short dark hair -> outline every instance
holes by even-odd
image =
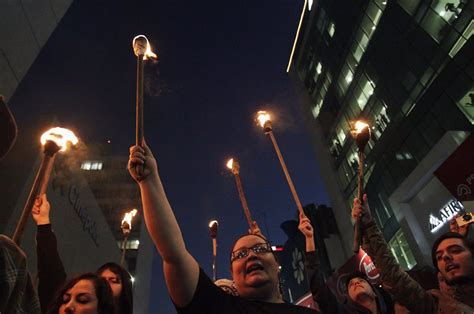
[[[121,295],[120,293],[118,308],[116,313],[127,314],[133,314],[133,287],[132,278],[129,272],[119,264],[112,262],[108,262],[100,267],[95,273],[100,276],[105,270],[109,270],[115,274],[120,277],[120,279],[122,286]]]
[[[436,239],[436,240],[433,245],[432,250],[432,260],[434,268],[439,271],[439,269],[437,263],[436,252],[441,242],[447,239],[454,238],[461,239],[465,247],[468,248],[473,256],[474,258],[474,243],[473,241],[468,239],[462,235],[458,233],[452,232],[446,232]]]
[[[92,282],[94,286],[97,299],[98,300],[97,311],[100,314],[105,314],[114,313],[114,305],[112,291],[109,285],[106,280],[94,273],[85,273],[73,278],[66,283],[58,292],[55,297],[49,309],[48,313],[53,314],[57,314],[59,311],[59,309],[64,302],[63,299],[64,294],[81,280],[87,280]]]

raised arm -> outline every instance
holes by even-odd
[[[36,238],[37,246],[37,263],[39,284],[38,285],[38,293],[42,312],[46,313],[48,306],[54,298],[55,294],[64,283],[66,279],[66,273],[61,259],[58,250],[56,237],[52,230],[49,213],[50,211],[50,206],[45,193],[36,199],[32,211],[32,215],[34,220],[37,225],[37,234]]]
[[[354,198],[354,204],[351,215],[355,218],[362,214],[361,225],[363,231],[362,246],[365,251],[372,259],[380,273],[385,288],[394,296],[396,300],[409,309],[411,313],[436,313],[437,304],[434,298],[427,292],[401,268],[391,253],[385,240],[371,216],[366,194],[364,197],[364,206],[362,206],[358,198]]]
[[[314,230],[309,219],[304,214],[300,213],[299,220],[299,225],[298,227],[305,237],[306,241],[306,248],[304,265],[309,284],[310,289],[313,299],[317,303],[321,313],[336,313],[340,312],[338,308],[337,299],[326,285],[320,271],[320,262],[318,254],[316,251],[314,239]]]
[[[299,218],[299,225],[298,227],[305,237],[306,241],[306,252],[312,252],[316,251],[315,246],[313,235],[314,233],[313,228],[309,219],[302,213],[300,213]]]
[[[163,263],[164,273],[168,290],[173,301],[177,306],[182,307],[186,306],[192,299],[196,289],[199,277],[199,265],[187,250],[180,229],[166,195],[161,181],[158,172],[156,161],[149,147],[145,144],[143,148],[139,146],[134,146],[130,148],[130,158],[128,168],[133,179],[138,183],[140,188],[145,221],[149,233],[159,253],[163,259]]]

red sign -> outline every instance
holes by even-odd
[[[435,175],[451,193],[455,197],[460,201],[474,201],[474,136],[472,133],[450,156],[434,173]]]
[[[366,252],[360,249],[358,254],[354,256],[350,259],[342,266],[328,279],[327,284],[330,289],[341,303],[346,297],[346,278],[354,272],[358,271],[366,275],[369,280],[374,283],[379,283],[380,275],[378,271],[373,262]]]

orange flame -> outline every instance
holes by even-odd
[[[215,225],[218,226],[218,221],[217,220],[213,220],[209,222],[209,228],[211,228]]]
[[[360,134],[365,128],[369,128],[369,125],[366,123],[359,120],[355,122],[354,127],[354,131],[352,131],[356,134]]]
[[[133,211],[128,212],[125,214],[123,219],[121,223],[123,227],[125,223],[128,223],[129,228],[131,229],[132,225],[131,222],[133,217],[137,214],[137,210],[135,209],[131,210]]]
[[[133,39],[132,44],[134,46],[137,39],[137,38],[142,37],[146,40],[146,51],[145,51],[143,60],[147,60],[151,58],[156,60],[157,56],[151,49],[150,43],[146,37],[147,36],[142,35],[138,35]]]
[[[72,145],[76,145],[79,141],[72,131],[60,127],[56,127],[50,129],[41,135],[40,140],[43,146],[47,141],[52,141],[56,143],[60,148],[60,152],[65,152],[67,149],[67,144],[69,141]]]
[[[234,161],[232,157],[231,159],[229,159],[226,165],[227,167],[228,168],[232,170],[233,169],[233,165]]]
[[[265,111],[259,111],[257,114],[257,119],[258,119],[261,126],[262,127],[264,127],[265,123],[270,120],[270,115]]]

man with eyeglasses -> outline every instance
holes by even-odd
[[[145,143],[143,147],[137,146],[130,147],[129,171],[132,177],[140,186],[144,216],[148,231],[159,253],[163,259],[164,274],[169,293],[179,313],[217,313],[221,314],[246,313],[268,313],[277,314],[282,313],[303,314],[317,313],[313,310],[286,303],[282,299],[279,289],[279,264],[271,249],[270,245],[266,239],[258,235],[252,234],[242,236],[236,241],[232,249],[231,260],[231,272],[239,296],[230,295],[215,285],[200,267],[194,257],[187,251],[180,229],[167,198],[159,176],[155,159],[149,147]]]

